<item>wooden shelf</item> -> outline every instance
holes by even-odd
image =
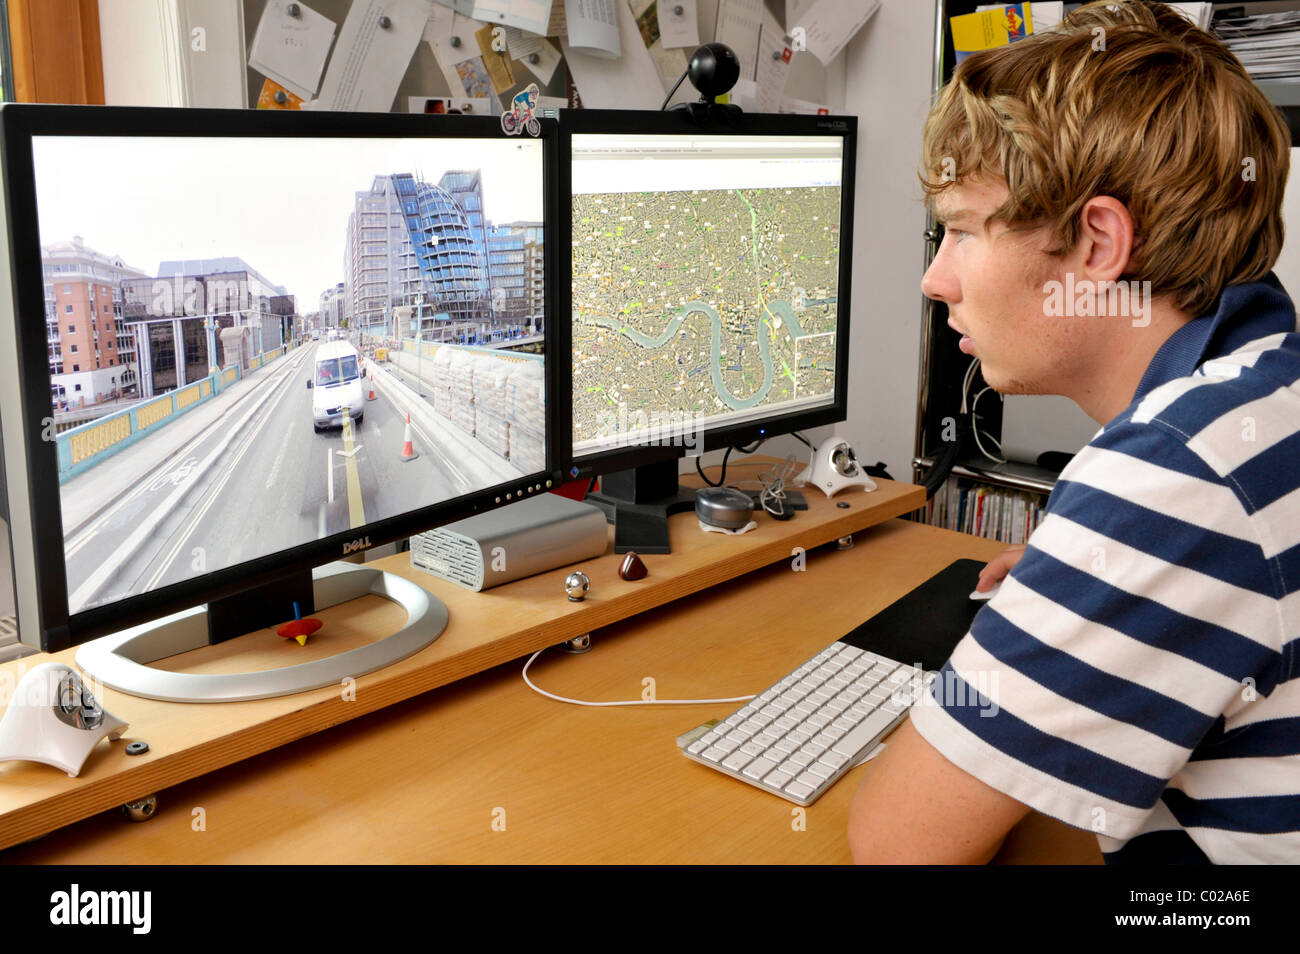
[[[351,687],[333,687],[273,699],[221,704],[165,703],[104,689],[98,694],[103,707],[131,724],[120,743],[100,742],[77,779],[37,763],[15,762],[0,764],[0,848],[21,843],[69,824],[561,642],[712,587],[790,557],[796,546],[806,551],[917,509],[925,502],[921,487],[881,480],[877,492],[849,489],[830,501],[815,491],[806,494],[810,508],[786,523],[757,515],[758,529],[738,537],[701,532],[692,512],[670,518],[671,555],[644,555],[650,576],[636,583],[619,580],[612,540],[604,556],[476,594],[411,567],[406,553],[368,564],[415,581],[447,604],[450,620],[442,636],[427,649],[380,671],[359,677]],[[405,616],[396,605],[375,596],[318,613],[326,627],[305,648],[265,630],[170,658],[156,665],[191,672],[242,671],[294,664],[381,638],[401,626]],[[0,665],[0,683],[12,687],[32,665],[52,660],[74,665],[75,649]],[[592,589],[585,602],[573,603],[563,597],[562,579],[576,567],[589,575]],[[775,463],[772,459],[753,458],[731,465],[733,480],[746,476],[745,465]],[[125,742],[145,740],[151,748],[144,756],[126,756]]]

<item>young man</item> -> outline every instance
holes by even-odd
[[[1295,307],[1270,272],[1282,243],[1281,207],[1291,140],[1282,119],[1223,46],[1161,4],[1116,3],[1084,6],[1057,29],[963,61],[926,122],[922,179],[947,234],[921,285],[925,295],[946,303],[963,351],[980,359],[985,380],[1002,393],[1054,393],[1070,397],[1104,428],[1061,474],[1044,520],[1023,551],[991,564],[981,587],[1012,568],[934,683],[868,773],[851,811],[849,838],[857,861],[988,861],[1011,828],[1033,809],[1096,834],[1108,862],[1300,862],[1300,346]]]

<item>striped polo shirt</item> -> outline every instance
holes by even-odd
[[[1265,280],[1225,288],[1212,313],[1184,324],[1160,349],[1142,379],[1133,403],[1099,432],[1062,473],[1024,555],[973,624],[910,717],[920,734],[957,766],[1043,814],[1096,833],[1109,863],[1300,863],[1300,346],[1295,307],[1272,273]]]

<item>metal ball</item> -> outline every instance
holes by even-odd
[[[566,593],[570,601],[583,601],[590,587],[590,579],[586,574],[580,571],[574,571],[565,578],[564,584]]]

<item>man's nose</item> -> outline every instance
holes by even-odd
[[[959,287],[954,272],[950,266],[945,248],[942,244],[939,250],[924,274],[921,283],[922,294],[929,298],[949,304],[959,300]]]

